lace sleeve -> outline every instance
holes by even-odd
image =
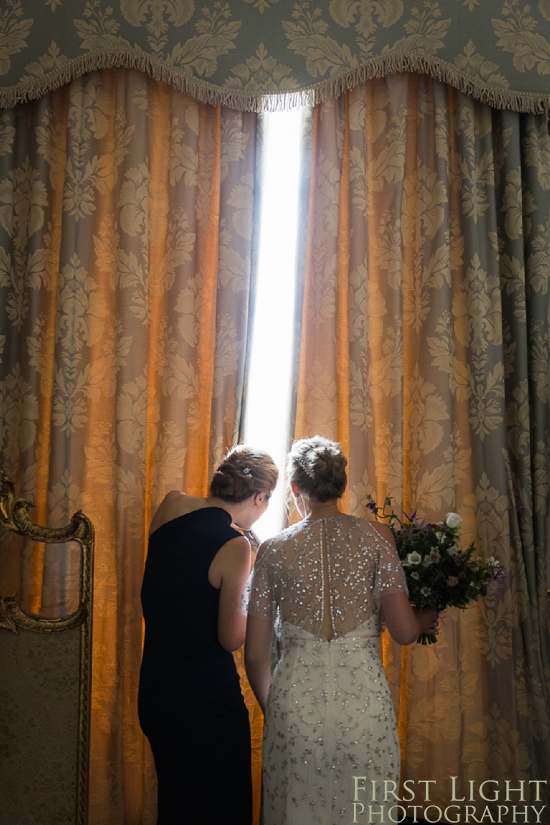
[[[252,581],[252,577],[253,573],[251,572],[247,580],[244,591],[239,604],[238,611],[244,615],[248,615],[248,610],[250,598],[251,585]]]
[[[248,610],[249,614],[261,617],[274,622],[276,615],[276,606],[274,598],[273,587],[270,566],[268,563],[269,552],[267,547],[263,545],[260,549],[252,575]]]
[[[378,538],[378,562],[375,575],[374,590],[374,597],[377,607],[379,607],[381,597],[389,594],[403,591],[408,593],[404,572],[396,550],[391,544],[381,537]]]
[[[253,574],[253,569],[248,578],[243,594],[240,601],[238,611],[247,616],[249,606],[252,580]],[[244,530],[243,533],[250,543],[252,552],[253,564],[257,554],[261,543],[257,535],[251,530]]]

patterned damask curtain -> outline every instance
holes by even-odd
[[[548,117],[496,111],[426,76],[408,74],[372,81],[315,108],[311,141],[309,208],[295,430],[295,437],[319,433],[339,440],[350,457],[350,509],[363,517],[368,492],[380,502],[390,493],[397,509],[418,509],[428,520],[438,520],[451,510],[463,515],[463,542],[475,540],[482,556],[497,556],[509,572],[509,587],[501,598],[489,596],[464,612],[447,610],[436,646],[404,648],[402,658],[386,639],[386,658],[398,702],[405,779],[437,781],[430,796],[436,805],[449,804],[451,775],[462,789],[486,779],[503,780],[546,779],[550,756],[550,647],[546,603],[549,509],[550,142]]]
[[[94,523],[96,532],[90,795],[90,823],[154,823],[156,802],[152,761],[138,725],[136,702],[142,639],[142,621],[139,596],[150,514],[169,488],[205,495],[212,466],[235,439],[239,428],[248,323],[257,153],[256,116],[202,104],[136,71],[109,69],[90,74],[36,101],[2,113],[0,129],[0,466],[15,481],[18,492],[36,503],[35,520],[56,527],[81,507]],[[4,596],[17,592],[23,608],[52,615],[66,612],[74,597],[60,582],[71,582],[70,558],[52,545],[40,557],[9,543],[0,553],[0,575]]]

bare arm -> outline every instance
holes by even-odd
[[[433,633],[437,629],[438,621],[438,613],[434,610],[411,608],[406,592],[391,593],[381,597],[381,607],[384,621],[393,639],[401,645],[407,645],[417,640],[420,633]]]
[[[420,624],[408,600],[407,592],[401,591],[382,596],[380,601],[383,618],[386,625],[393,639],[401,645],[406,645],[410,644],[416,640],[420,634],[421,630]]]
[[[269,611],[266,612],[267,618],[262,615],[254,615],[249,609],[247,624],[245,646],[245,664],[248,680],[264,714],[266,709],[268,692],[272,677],[271,670],[271,648],[273,633],[274,620]],[[256,577],[261,567],[266,551],[266,544],[263,544],[259,549],[256,561],[255,572]],[[266,608],[265,601],[270,598],[266,592],[261,596],[262,608]],[[253,593],[259,581],[255,577],[253,585]]]
[[[246,538],[239,536],[229,541],[218,551],[209,569],[209,582],[220,590],[218,624],[218,636],[221,646],[230,653],[237,649],[244,643],[246,628],[246,616],[240,608],[242,598],[250,570],[250,544]]]
[[[264,714],[266,709],[268,692],[271,681],[270,653],[273,631],[273,624],[271,620],[249,614],[247,622],[245,648],[245,664],[248,680]]]

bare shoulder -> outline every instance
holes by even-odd
[[[206,505],[205,499],[198,496],[191,495],[179,490],[170,490],[165,496],[160,506],[180,506],[192,510],[197,509]]]
[[[176,500],[183,497],[188,497],[186,493],[181,490],[175,489],[167,492],[163,500],[162,504],[169,501]]]
[[[244,577],[247,578],[250,572],[251,562],[251,548],[250,543],[245,536],[238,536],[231,539],[220,548],[212,560],[209,570],[209,580],[212,585],[218,589],[221,585],[222,581],[230,581]]]
[[[212,563],[228,565],[239,564],[244,559],[250,560],[251,550],[251,546],[249,540],[242,534],[231,539],[221,546],[214,558]]]
[[[150,535],[166,523],[172,520],[202,507],[206,505],[205,500],[196,496],[189,495],[180,490],[173,490],[168,492],[155,512],[152,519],[149,534]]]
[[[223,553],[227,558],[236,559],[244,555],[249,557],[251,552],[251,546],[249,540],[243,535],[239,535],[231,539],[221,547],[219,553]]]

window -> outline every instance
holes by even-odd
[[[296,275],[296,252],[298,209],[300,143],[303,109],[262,114],[264,123],[263,170],[261,182],[262,197],[259,234],[259,253],[254,322],[246,397],[246,414],[244,428],[244,442],[271,453],[279,468],[281,477],[268,510],[254,527],[261,539],[273,535],[286,525],[283,476],[285,456],[288,448],[288,429],[290,408],[294,317],[294,298]]]

